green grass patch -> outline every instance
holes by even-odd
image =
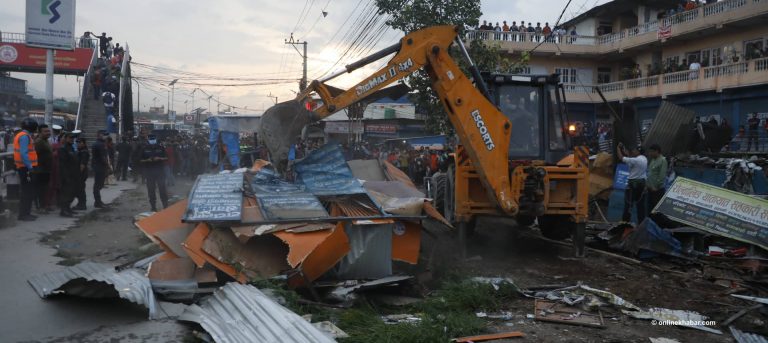
[[[352,337],[340,341],[345,343],[370,342],[447,342],[453,338],[483,333],[487,325],[486,321],[475,316],[478,311],[495,312],[503,310],[508,302],[517,297],[517,291],[512,285],[503,285],[497,290],[488,284],[477,283],[470,280],[458,280],[452,279],[443,283],[441,287],[424,301],[409,307],[393,308],[380,307],[375,310],[366,304],[359,305],[354,309],[345,311],[341,314],[337,325]],[[421,321],[413,323],[385,324],[380,315],[406,313],[420,317]]]

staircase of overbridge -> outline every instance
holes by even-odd
[[[93,74],[96,71],[99,61],[96,55],[99,51],[95,51],[94,56],[83,83],[79,105],[76,125],[77,129],[82,131],[81,136],[86,138],[89,146],[95,140],[98,130],[107,130],[107,120],[105,108],[100,93],[97,98],[94,93],[96,92],[90,81]],[[120,134],[124,134],[133,129],[132,96],[130,73],[129,51],[126,45],[126,48],[121,67],[120,88],[119,94],[115,94],[117,99],[114,113],[118,123],[116,124],[120,129]]]

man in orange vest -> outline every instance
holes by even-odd
[[[31,133],[36,131],[38,126],[37,122],[31,118],[26,118],[21,123],[22,130],[16,134],[13,141],[15,166],[20,178],[20,199],[18,220],[23,221],[34,221],[37,217],[31,214],[31,206],[36,193],[34,184],[32,171],[38,166],[37,154]]]

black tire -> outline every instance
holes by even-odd
[[[565,215],[547,215],[538,217],[539,230],[544,237],[555,240],[564,240],[570,237],[572,232],[574,232],[576,223],[572,222],[569,216]]]
[[[521,215],[516,216],[516,221],[519,226],[523,226],[526,227],[531,226],[534,222],[536,218],[535,216]]]
[[[432,181],[433,203],[435,207],[441,214],[445,215],[445,194],[447,179],[445,174],[438,172],[433,175],[431,181]]]

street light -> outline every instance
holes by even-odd
[[[175,87],[175,83],[180,79],[175,79],[169,83],[170,84],[168,85],[172,87],[171,92],[171,96],[170,100],[169,111],[171,111],[171,109],[174,105],[174,99]]]

